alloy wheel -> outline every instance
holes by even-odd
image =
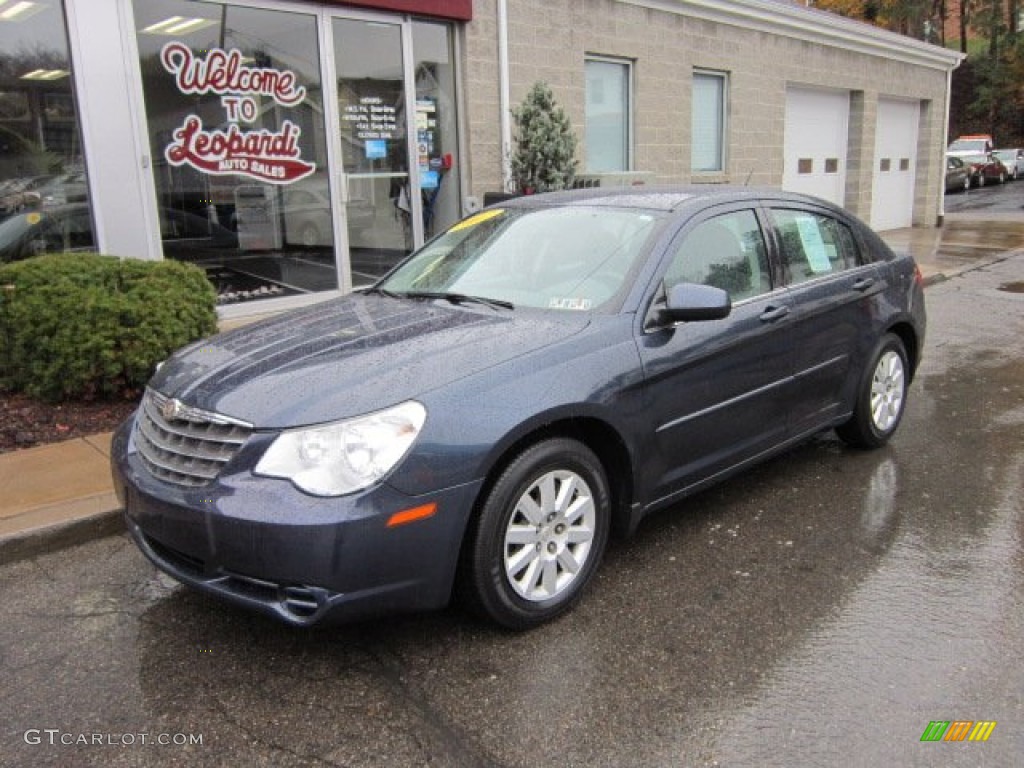
[[[538,477],[520,497],[509,520],[504,539],[504,565],[509,584],[521,598],[533,602],[549,600],[566,591],[576,579],[590,555],[596,531],[596,508],[592,491],[584,479],[573,471],[553,470]]]
[[[898,421],[902,410],[905,393],[905,373],[903,360],[898,353],[890,349],[881,356],[874,371],[870,397],[870,408],[873,425],[881,433],[887,433]]]

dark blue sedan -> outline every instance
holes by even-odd
[[[855,447],[876,448],[890,440],[900,421],[923,344],[925,313],[920,274],[909,256],[897,256],[866,226],[839,208],[811,198],[776,191],[716,187],[598,190],[523,197],[471,216],[430,242],[369,289],[211,338],[178,352],[154,375],[137,414],[117,432],[111,461],[132,537],[155,566],[187,584],[297,625],[444,606],[456,592],[479,613],[509,628],[526,629],[563,613],[579,598],[598,567],[610,532],[630,533],[644,516],[829,428]]]

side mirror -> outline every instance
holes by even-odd
[[[699,321],[713,320],[727,317],[731,311],[731,298],[725,290],[712,286],[683,282],[674,285],[668,290],[666,304],[662,314],[663,319],[670,322]]]

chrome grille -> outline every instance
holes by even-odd
[[[136,418],[135,441],[140,457],[152,475],[166,481],[184,486],[195,487],[206,485],[217,476],[225,464],[233,458],[252,432],[252,426],[239,420],[183,405],[155,391],[147,390]]]

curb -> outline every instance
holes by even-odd
[[[126,531],[122,518],[122,510],[117,508],[66,521],[50,526],[30,530],[0,538],[0,566],[3,566],[68,548]]]

